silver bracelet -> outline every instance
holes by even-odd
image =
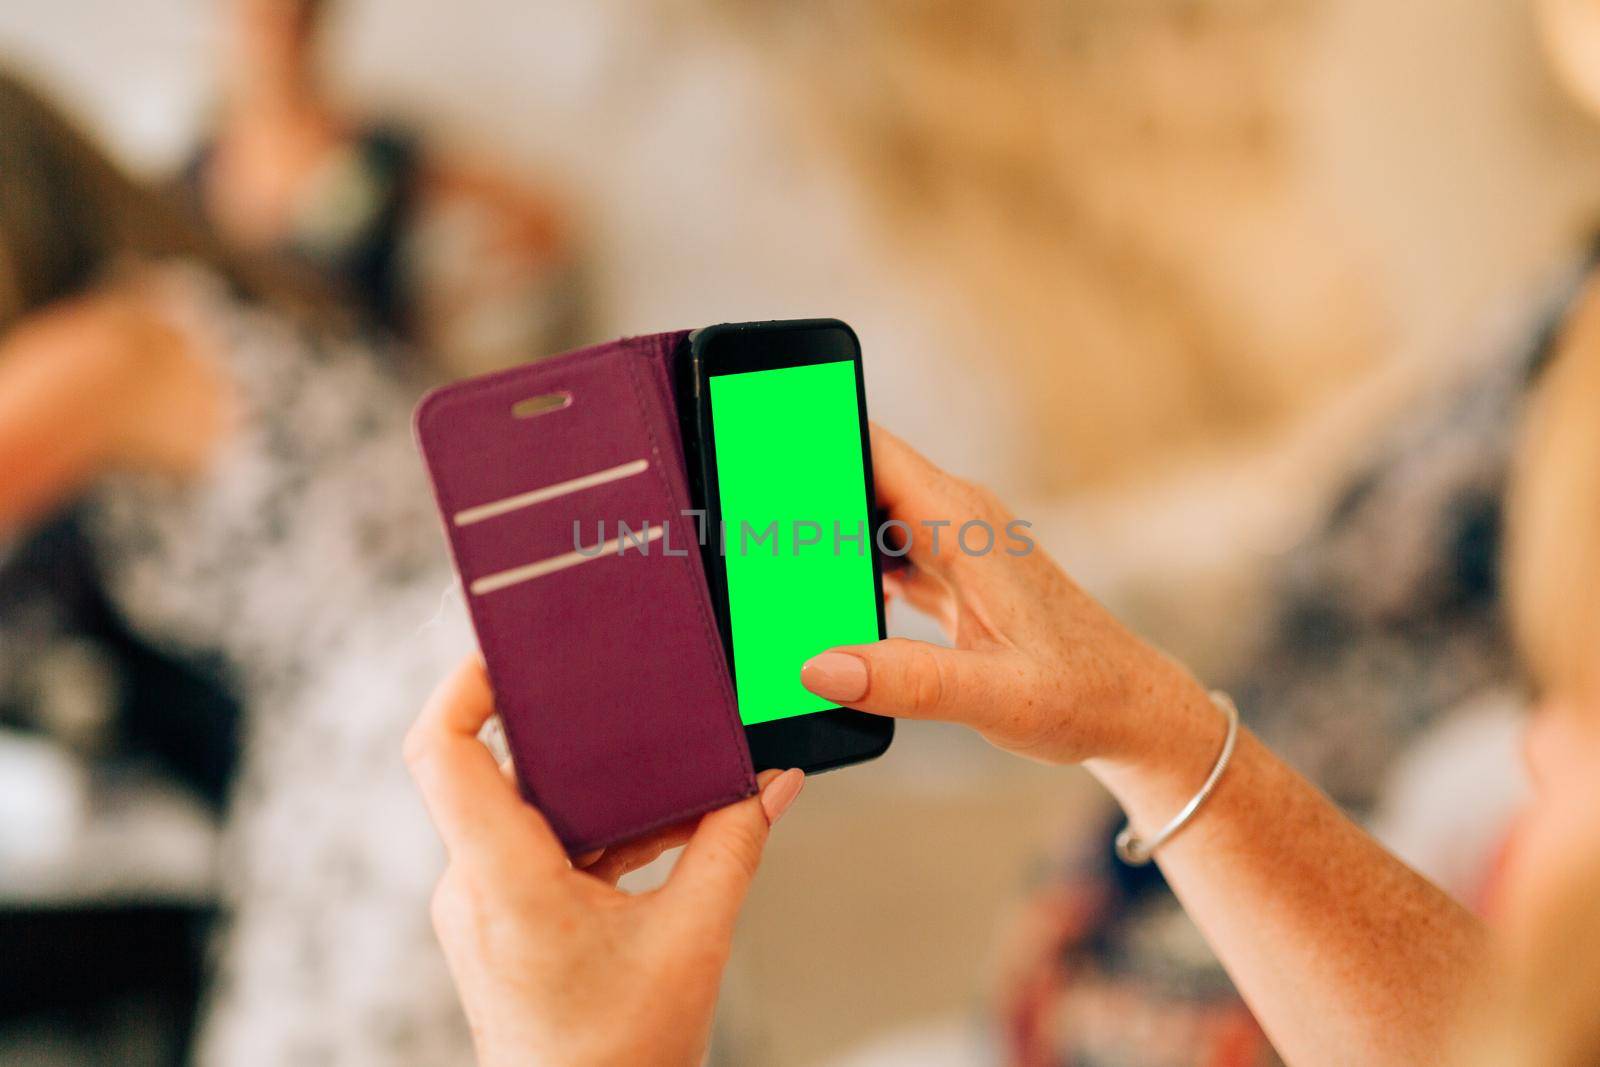
[[[1163,845],[1185,826],[1214,791],[1232,756],[1237,738],[1239,723],[1238,711],[1232,699],[1222,691],[1212,691],[1209,698],[1227,720],[1227,732],[1222,748],[1215,764],[1204,784],[1171,821],[1147,842],[1140,839],[1135,833],[1130,822],[1119,832],[1115,840],[1115,852],[1122,862],[1131,866],[1143,866],[1149,864],[1156,849]]]

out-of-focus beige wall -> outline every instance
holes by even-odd
[[[1521,0],[1421,0],[1399,5],[1378,0],[1324,0],[1301,92],[1305,150],[1316,191],[1332,205],[1385,302],[1388,352],[1412,359],[1449,359],[1454,343],[1469,337],[1481,314],[1550,270],[1557,258],[1579,246],[1600,222],[1600,124],[1562,91],[1538,39],[1535,4]]]
[[[1527,6],[1517,0],[1090,0],[1001,0],[988,4],[773,4],[768,0],[458,0],[345,0],[334,52],[351,94],[421,117],[466,144],[527,166],[573,189],[594,227],[604,326],[627,331],[730,318],[833,313],[855,320],[871,348],[874,409],[951,463],[1015,493],[1044,496],[1132,472],[1162,470],[1216,442],[1274,434],[1377,366],[1444,359],[1483,307],[1523,285],[1574,241],[1589,215],[1600,136],[1556,91],[1542,64]],[[215,63],[219,1],[12,0],[0,10],[0,51],[39,69],[146,167],[176,162],[205,118]]]
[[[982,5],[907,3],[795,5],[731,3],[788,64],[795,97],[809,98],[819,141],[852,167],[875,202],[886,239],[929,284],[962,296],[944,307],[958,325],[970,375],[1011,375],[1028,482],[1059,489],[1162,467],[1217,440],[1262,440],[1390,361],[1443,359],[1486,303],[1517,289],[1569,248],[1593,203],[1596,133],[1554,89],[1536,42],[1530,7],[1505,0],[1425,0],[1399,8],[1368,0],[1079,0],[1000,0]]]
[[[1015,413],[1029,479],[1051,489],[1104,480],[1161,460],[1226,426],[1249,429],[1276,421],[1371,359],[1375,346],[1374,301],[1327,206],[1309,195],[1294,97],[1314,34],[1309,3],[1049,3],[1044,0],[999,0],[982,5],[900,3],[828,6],[830,22],[774,19],[774,42],[800,41],[791,75],[797,94],[815,99],[819,139],[851,163],[881,207],[888,239],[930,283],[958,291],[969,374],[1011,376],[1019,386]]]

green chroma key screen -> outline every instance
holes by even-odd
[[[748,725],[834,708],[799,685],[803,661],[833,645],[876,642],[879,635],[854,363],[843,361],[709,377],[716,469],[725,537],[725,562],[737,697],[742,722]],[[835,522],[843,535],[861,535],[861,540],[835,542]]]

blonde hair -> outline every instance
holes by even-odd
[[[1543,692],[1594,702],[1600,695],[1600,282],[1594,283],[1576,311],[1557,352],[1531,402],[1515,469],[1509,504],[1507,577],[1515,633],[1534,684]]]
[[[1600,280],[1595,280],[1577,307],[1529,405],[1509,498],[1506,571],[1515,634],[1534,685],[1543,693],[1582,707],[1600,708],[1600,457]],[[1589,1067],[1600,1064],[1600,842],[1575,840],[1571,846],[1588,852],[1554,904],[1536,918],[1527,950],[1518,954],[1495,1009],[1465,1028],[1461,1063],[1481,1067]]]
[[[1572,879],[1533,934],[1534,940],[1508,980],[1497,1005],[1476,1024],[1465,1029],[1458,1062],[1469,1067],[1593,1067],[1600,1062],[1600,857],[1598,853],[1583,867],[1580,876]]]
[[[0,332],[39,308],[92,286],[124,259],[181,258],[204,264],[227,280],[243,295],[266,302],[318,326],[341,324],[339,311],[310,281],[276,265],[268,265],[227,248],[195,223],[172,196],[143,184],[124,171],[73,119],[18,77],[0,67]]]

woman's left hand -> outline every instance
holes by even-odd
[[[574,1067],[627,1062],[693,1066],[702,1060],[736,918],[762,854],[770,826],[789,807],[804,781],[800,771],[764,774],[762,794],[704,816],[692,831],[679,827],[589,859],[588,868],[573,866],[542,814],[524,802],[476,735],[494,710],[483,664],[473,657],[443,683],[406,739],[406,758],[449,852],[449,865],[435,893],[432,916],[473,1031],[479,1062],[487,1067],[548,1063]],[[664,887],[637,896],[616,889],[615,879],[684,839],[688,846]]]

